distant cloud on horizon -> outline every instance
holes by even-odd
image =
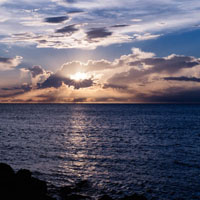
[[[25,69],[26,68],[19,69],[24,73],[23,77],[25,76],[29,77],[29,82],[23,84],[18,86],[8,87],[2,87],[1,90],[5,95],[1,97],[1,102],[14,100],[16,97],[19,101],[20,97],[23,102],[29,102],[30,98],[36,102],[48,102],[53,99],[53,95],[57,94],[57,98],[52,102],[77,102],[77,99],[82,99],[82,102],[100,102],[104,99],[105,102],[124,102],[128,103],[133,102],[160,103],[175,102],[173,103],[190,102],[200,102],[200,98],[196,99],[199,95],[195,95],[195,91],[200,91],[200,60],[197,58],[188,56],[172,55],[165,57],[156,57],[152,52],[143,52],[139,49],[133,49],[131,54],[122,56],[119,58],[111,62],[104,60],[91,60],[86,63],[82,63],[77,61],[65,63],[55,73],[46,71],[40,66],[35,66]],[[84,79],[78,80],[73,79],[72,76],[77,73],[81,73],[87,75]],[[191,94],[189,98],[188,94]]]

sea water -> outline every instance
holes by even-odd
[[[58,186],[62,186],[75,183],[80,180],[88,180],[91,185],[92,195],[108,194],[114,197],[119,197],[137,192],[143,194],[149,198],[165,200],[180,199],[200,199],[200,105],[153,105],[131,104],[126,105],[120,104],[91,104],[0,104],[0,162],[4,162],[9,164],[16,170],[23,168],[33,171],[33,175],[47,181],[51,184]]]

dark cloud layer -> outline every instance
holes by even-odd
[[[126,83],[135,82],[135,83],[139,81],[141,83],[142,80],[147,79],[150,75],[154,74],[158,74],[158,78],[161,74],[166,75],[171,75],[175,73],[179,72],[183,69],[196,67],[200,64],[199,60],[192,57],[172,55],[172,56],[165,58],[157,58],[153,57],[144,59],[139,59],[135,61],[131,62],[127,64],[132,67],[132,68],[125,72],[117,73],[112,76],[108,81],[109,84],[114,84],[118,82],[118,84],[122,84],[122,85]],[[195,81],[195,79],[186,79],[185,77],[186,82],[187,80],[193,81],[191,80]],[[122,64],[125,62],[120,60],[119,62]],[[184,78],[176,78],[176,80],[179,79],[179,80]],[[135,59],[137,58],[135,57],[131,56]]]
[[[161,92],[157,92],[150,94],[137,94],[137,99],[138,97],[139,101],[151,103],[200,103],[200,89],[193,89],[175,88],[170,88],[166,90]]]
[[[18,90],[23,90],[25,92],[30,91],[32,88],[32,86],[27,84],[22,84],[24,85],[9,88],[3,88],[1,89],[7,91]]]
[[[8,70],[13,69],[18,66],[21,62],[23,58],[21,56],[17,56],[13,58],[5,57],[0,57],[0,71],[4,71]]]
[[[149,68],[149,72],[162,72],[164,71],[169,73],[173,73],[178,71],[183,68],[191,68],[199,64],[200,64],[200,60],[196,60],[192,57],[186,56],[182,56],[172,55],[171,57],[165,58],[151,58],[143,59],[138,61],[132,62],[129,63],[130,66],[141,65],[145,64],[146,65],[150,65],[154,67],[150,69]]]
[[[155,57],[153,53],[143,52],[138,49],[133,49],[132,54],[120,56],[120,58],[113,61],[101,60],[90,60],[86,63],[82,63],[77,61],[65,63],[57,72],[53,73],[46,71],[40,66],[36,66],[26,69],[18,68],[21,79],[19,83],[11,87],[7,87],[3,85],[1,90],[2,94],[1,97],[5,99],[10,97],[11,100],[16,97],[16,99],[22,98],[22,101],[32,98],[35,102],[111,102],[125,102],[129,103],[133,102],[156,103],[200,103],[200,90],[199,86],[200,80],[200,59],[188,56],[171,55],[167,57]],[[86,77],[91,77],[83,80],[75,80],[71,77],[77,73],[81,73],[85,73]],[[7,58],[0,58],[0,62],[4,65],[11,61]],[[89,88],[86,90],[78,90],[82,88]],[[29,94],[23,94],[27,92]]]
[[[81,10],[73,10],[66,12],[69,14],[74,14],[83,13],[85,11]]]
[[[104,84],[103,88],[105,89],[110,88],[118,90],[127,90],[128,88],[128,86],[124,85],[110,84]]]
[[[67,77],[62,77],[58,75],[54,74],[50,76],[47,80],[40,84],[38,84],[38,88],[42,89],[45,88],[49,88],[53,87],[54,88],[58,88],[62,86],[62,84],[64,84],[68,86],[74,86],[75,89],[86,88],[91,86],[95,83],[92,82],[94,81],[90,79],[86,79],[81,81],[75,81]]]
[[[112,76],[108,81],[109,85],[110,83],[111,85],[116,83],[124,85],[124,84],[133,83],[138,81],[138,79],[142,78],[151,73],[147,72],[149,71],[145,71],[134,69],[130,69],[129,71],[125,72],[117,73]]]
[[[60,23],[69,19],[69,17],[67,16],[60,16],[58,17],[53,17],[45,18],[44,21],[50,23]]]
[[[116,24],[118,25],[114,25],[110,27],[117,28],[121,28],[129,26],[130,25],[122,24]]]
[[[6,88],[1,88],[2,91],[8,92],[9,93],[1,94],[0,93],[0,97],[6,98],[9,97],[14,97],[14,96],[23,94],[32,90],[32,86],[28,84],[23,84],[20,86],[18,86]]]
[[[104,38],[109,36],[112,35],[112,32],[109,31],[105,28],[95,28],[91,29],[91,30],[87,32],[87,37],[90,39],[100,38]]]
[[[12,58],[11,60],[11,58],[0,57],[0,62],[3,63],[7,63],[7,64],[11,63]]]
[[[73,34],[75,32],[79,30],[79,29],[76,28],[76,25],[72,24],[74,25],[69,25],[64,27],[60,29],[58,29],[57,28],[56,33],[61,33],[65,34],[65,33],[69,34]]]
[[[78,1],[76,0],[65,0],[65,2],[70,3],[74,3]]]
[[[179,77],[165,77],[164,80],[171,81],[187,81],[196,82],[200,82],[200,78],[192,77],[188,77],[183,76]]]
[[[44,73],[44,69],[40,66],[34,66],[30,68],[29,69],[29,70],[31,73],[33,77],[37,77],[36,76]]]

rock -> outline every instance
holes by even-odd
[[[110,196],[106,195],[103,195],[103,196],[98,199],[100,200],[113,200]]]
[[[71,194],[73,195],[68,195],[67,198],[64,199],[68,200],[87,200],[92,199],[88,196],[85,196],[77,194]]]
[[[149,189],[146,190],[147,193],[153,193],[153,190],[149,188]]]
[[[70,186],[65,186],[60,189],[60,193],[61,197],[65,197],[73,193],[71,192],[74,192],[74,188]]]
[[[14,177],[15,174],[13,169],[8,165],[4,163],[0,163],[0,180],[1,182],[3,178],[5,180],[3,181],[8,180],[9,180],[9,179]]]
[[[16,174],[17,184],[16,189],[17,187],[17,195],[18,195],[20,199],[45,199],[45,198],[47,191],[47,187],[46,182],[40,180],[36,178],[32,177],[32,173],[28,170],[24,169],[20,169]]]
[[[0,163],[0,199],[9,200],[17,199],[24,200],[56,200],[47,195],[47,185],[45,181],[42,181],[36,178],[32,177],[32,173],[29,170],[23,169],[20,170],[15,174],[14,170],[8,165],[3,163]]]
[[[0,198],[1,200],[3,196],[3,199],[11,199],[15,196],[16,192],[16,182],[14,170],[8,165],[3,163],[0,163]]]
[[[47,185],[45,181],[40,180],[36,178],[32,178],[31,181],[32,190],[36,192],[40,195],[40,194],[43,195],[41,194],[46,194],[47,192]]]
[[[25,180],[31,179],[32,174],[29,170],[25,169],[20,169],[16,174],[16,175],[21,181],[22,179]]]
[[[88,188],[89,186],[89,182],[87,180],[83,180],[81,181],[75,184],[77,185],[75,187],[80,189],[84,188]]]
[[[67,186],[60,188],[52,186],[52,193],[48,193],[47,189],[47,184],[46,182],[33,177],[31,171],[24,169],[19,170],[16,174],[14,171],[9,165],[0,162],[0,199],[7,200],[12,200],[16,199],[25,200],[57,200],[47,195],[50,194],[55,197],[61,200],[91,200],[92,198],[88,196],[82,195],[82,192],[84,195],[86,191],[90,190],[90,183],[86,180],[81,181],[72,186]],[[130,196],[125,196],[125,197],[117,200],[148,200],[142,195],[134,194]],[[114,200],[109,195],[104,195],[98,199],[101,200]]]
[[[77,187],[77,183],[74,187],[72,186],[66,186],[61,188],[60,191],[60,195],[62,199],[63,200],[86,200],[91,199],[91,197],[83,195],[77,194],[82,188],[83,190],[83,187],[87,187],[86,186],[84,181],[84,185],[83,182],[79,185],[79,183]]]
[[[122,200],[147,200],[147,198],[142,195],[134,194],[130,196],[124,196],[126,197],[119,199]]]

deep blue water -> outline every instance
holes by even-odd
[[[121,196],[135,192],[144,193],[147,197],[162,200],[183,199],[187,200],[200,199],[200,105],[80,105],[58,104],[34,104],[30,105],[16,104],[0,104],[0,162],[5,162],[11,165],[15,169],[26,168],[33,171],[34,175],[58,186],[75,182],[80,179],[89,180],[92,187],[91,195],[96,196],[100,193],[104,192],[113,196]]]

